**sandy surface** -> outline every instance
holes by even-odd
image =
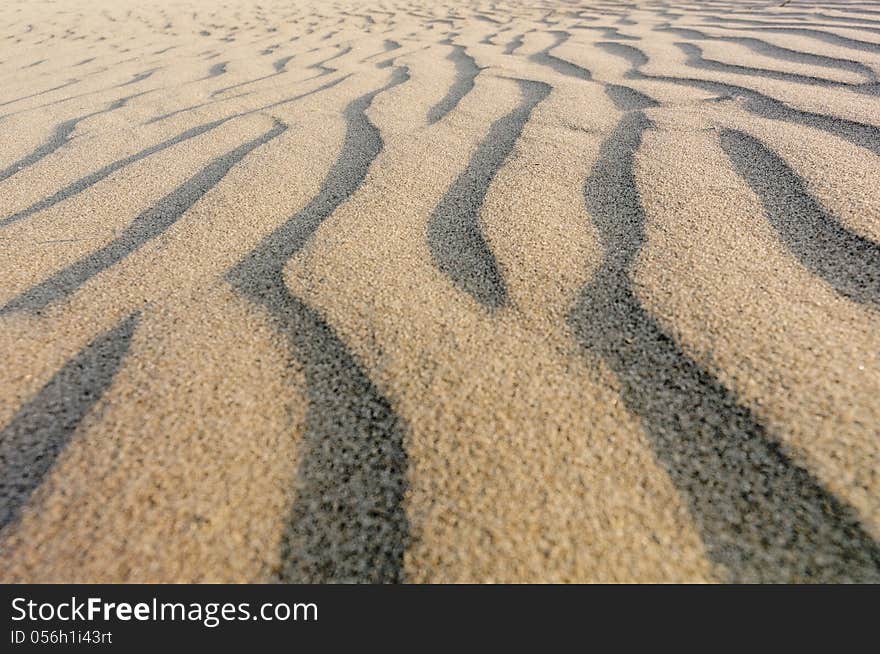
[[[7,0],[0,13],[0,581],[618,582],[647,581],[880,581],[880,5],[867,2],[481,2],[234,0]]]

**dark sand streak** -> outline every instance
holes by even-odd
[[[507,44],[503,52],[507,55],[512,55],[523,45],[524,41],[524,34],[520,34],[515,37]]]
[[[566,42],[570,37],[570,33],[559,31],[553,32],[556,38],[555,42],[543,50],[533,54],[528,58],[533,62],[550,67],[557,72],[564,75],[588,81],[593,78],[589,70],[551,54],[552,50]]]
[[[114,102],[106,108],[86,114],[82,116],[65,121],[57,125],[51,138],[23,157],[6,168],[0,171],[0,182],[35,164],[61,147],[70,139],[71,135],[79,123],[95,116],[111,112],[124,106],[131,99],[137,96],[129,96]]]
[[[865,76],[870,81],[877,81],[877,75],[875,71],[865,64],[852,60],[833,57],[782,47],[757,38],[745,37],[710,35],[698,30],[665,26],[654,28],[658,31],[670,32],[689,39],[694,40],[729,43],[741,45],[758,54],[784,61],[852,72]]]
[[[227,91],[245,86],[278,76],[286,72],[286,65],[295,57],[291,56],[286,56],[273,62],[273,68],[274,72],[234,84],[212,91],[209,97],[213,97]]]
[[[730,25],[718,25],[719,28],[734,30],[759,31],[800,36],[804,36],[833,45],[840,46],[850,49],[876,54],[880,53],[880,44],[846,37],[816,29],[771,27],[738,27]]]
[[[162,121],[177,115],[181,114],[218,103],[240,98],[251,94],[251,92],[244,92],[242,93],[199,103],[165,113],[146,120],[143,124],[147,125]]]
[[[640,301],[633,286],[632,273],[646,239],[645,220],[633,168],[643,131],[652,125],[641,112],[626,113],[601,149],[600,156],[585,185],[585,202],[606,253],[602,265],[569,316],[569,323],[584,350],[598,354],[618,377],[621,397],[629,411],[638,416],[658,458],[689,507],[710,558],[724,568],[730,582],[880,581],[880,547],[860,526],[853,510],[822,488],[809,472],[793,463],[771,439],[752,412],[738,403],[733,393],[683,351]]]
[[[479,214],[490,185],[514,147],[534,108],[550,94],[552,87],[542,82],[517,79],[522,96],[520,104],[511,112],[494,123],[463,171],[443,196],[428,221],[427,234],[430,251],[438,269],[450,278],[454,285],[485,306],[495,310],[507,303],[506,284],[497,262],[482,233],[479,222]]]
[[[340,47],[339,52],[326,59],[311,65],[307,68],[321,71],[314,77],[308,79],[312,79],[334,73],[338,71],[338,69],[325,65],[348,54],[352,51],[352,46],[347,46],[343,47]]]
[[[231,118],[224,118],[191,128],[167,140],[144,149],[134,154],[114,162],[77,180],[55,193],[12,215],[0,220],[0,227],[4,227],[44,210],[83,192],[122,168],[163,150],[192,138],[196,137],[226,122]]]
[[[454,63],[456,72],[455,80],[444,98],[430,109],[427,114],[427,121],[429,125],[437,122],[452,111],[469,92],[474,88],[475,80],[481,69],[477,65],[474,59],[469,55],[464,47],[459,45],[452,45],[453,51],[446,57]]]
[[[0,434],[0,528],[6,527],[18,517],[22,508],[50,470],[83,419],[111,384],[127,353],[140,315],[135,312],[112,329],[98,337],[67,362],[33,398],[24,404]]]
[[[66,83],[38,92],[0,103],[0,106],[4,106],[18,102],[35,97],[37,97],[65,88],[74,84],[79,83],[78,79],[68,80]]]
[[[258,113],[299,100],[335,86],[348,78],[346,75],[307,92],[207,123],[189,129],[167,140],[112,163],[74,182],[48,197],[12,215],[0,220],[0,228],[28,217],[81,193],[126,166],[178,144],[201,135],[222,125],[229,121]],[[148,122],[154,122],[163,118],[161,116]]]
[[[875,309],[880,309],[880,245],[850,231],[828,213],[809,193],[804,182],[787,164],[784,160],[757,139],[741,131],[723,130],[719,136],[722,147],[738,172],[762,202],[767,218],[787,248],[812,273],[820,277],[846,297]]]
[[[824,131],[880,155],[880,129],[876,126],[818,113],[797,109],[781,101],[758,92],[749,88],[712,80],[648,74],[641,72],[640,68],[648,62],[647,56],[640,50],[628,45],[612,42],[600,42],[595,45],[626,60],[634,67],[626,75],[629,79],[665,82],[697,88],[721,95],[731,99],[738,96],[746,100],[741,106],[748,111],[763,118],[807,126]]]
[[[160,69],[157,68],[156,69],[152,69],[136,75],[130,80],[126,82],[120,84],[113,88],[119,88],[131,85],[136,84],[149,78],[156,72]]]
[[[312,201],[263,240],[226,278],[238,292],[268,312],[276,328],[288,342],[292,358],[304,369],[309,403],[301,446],[301,461],[295,486],[296,498],[284,538],[280,579],[286,582],[357,582],[386,583],[403,581],[403,558],[409,539],[409,525],[403,505],[406,482],[407,458],[404,442],[405,425],[353,355],[321,316],[289,291],[284,280],[284,267],[290,259],[303,249],[323,222],[359,188],[383,146],[379,131],[365,114],[376,95],[410,79],[406,68],[397,68],[390,83],[351,102],[345,110],[347,130],[341,153]]]
[[[654,107],[660,106],[658,102],[648,95],[626,86],[609,83],[604,83],[604,89],[606,94],[612,101],[618,110],[624,112],[642,110]]]
[[[216,159],[184,183],[134,219],[117,238],[97,251],[79,260],[11,300],[0,309],[0,315],[21,311],[38,311],[53,303],[64,299],[95,276],[121,261],[146,243],[160,235],[170,227],[203,196],[221,181],[233,166],[258,147],[267,143],[286,131],[288,126],[276,120],[273,128],[261,136],[242,145]]]
[[[227,66],[228,62],[221,62],[215,64],[211,66],[207,75],[201,80],[205,80],[217,77],[226,74],[227,70]]]
[[[693,68],[715,72],[745,75],[828,88],[833,88],[872,95],[880,95],[880,87],[876,83],[864,84],[853,84],[825,78],[786,72],[728,63],[705,58],[700,47],[691,43],[678,43],[674,44],[686,55],[686,65]]]
[[[617,28],[609,27],[575,25],[571,25],[571,29],[589,30],[602,32],[602,38],[613,40],[617,40],[636,41],[641,40],[641,37],[622,34]]]

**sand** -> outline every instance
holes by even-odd
[[[209,0],[9,0],[0,6],[0,494],[0,582],[879,582],[880,568],[880,8],[871,2],[500,2]]]

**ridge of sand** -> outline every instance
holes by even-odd
[[[880,20],[861,3],[478,2],[263,0],[88,0],[71,4],[13,0],[0,5],[0,359],[0,581],[550,582],[879,581],[880,563]]]

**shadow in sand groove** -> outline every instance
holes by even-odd
[[[494,122],[464,170],[451,185],[434,210],[428,222],[427,233],[429,247],[436,265],[460,289],[466,292],[483,305],[493,309],[503,306],[507,300],[506,285],[494,255],[486,242],[479,224],[479,214],[491,182],[513,149],[534,108],[549,95],[552,87],[546,83],[527,80],[517,80],[522,96],[520,103],[512,112]]]
[[[107,165],[75,181],[53,194],[14,214],[0,220],[0,227],[22,220],[82,193],[105,179],[119,170],[161,151],[202,135],[235,119],[268,111],[277,107],[300,100],[336,86],[347,79],[348,75],[338,78],[309,91],[245,111],[239,112],[186,130],[171,138]],[[201,104],[163,115],[146,122],[156,122],[181,112],[203,106],[208,103]],[[228,100],[238,96],[229,96]]]
[[[823,55],[787,48],[752,37],[746,37],[711,35],[697,30],[684,28],[677,28],[666,25],[652,28],[657,31],[665,31],[692,40],[725,43],[733,43],[747,48],[757,54],[783,61],[853,72],[863,76],[870,82],[877,81],[877,74],[870,66],[854,60]]]
[[[714,72],[746,75],[828,88],[834,88],[872,95],[880,95],[880,88],[875,84],[853,84],[836,80],[809,75],[728,63],[704,57],[702,48],[692,43],[680,42],[675,44],[686,56],[686,65],[693,68]]]
[[[230,169],[256,148],[267,143],[287,130],[287,125],[276,120],[273,128],[262,135],[217,158],[175,190],[158,201],[156,205],[138,215],[118,237],[104,247],[72,264],[13,299],[0,309],[0,315],[21,311],[37,311],[68,296],[94,276],[119,262],[149,241],[159,236],[176,222],[206,193],[220,182]]]
[[[764,428],[724,385],[690,358],[641,304],[633,289],[631,273],[645,240],[645,218],[634,178],[633,163],[644,130],[651,124],[641,112],[626,113],[601,149],[599,158],[585,186],[585,201],[605,250],[603,264],[568,317],[580,346],[601,356],[619,379],[621,396],[628,410],[638,416],[659,460],[688,505],[710,558],[725,568],[731,581],[791,582],[796,581],[880,581],[880,546],[861,528],[852,510],[825,490],[807,471],[793,463],[767,435]]]
[[[810,271],[824,280],[844,296],[875,309],[880,309],[880,245],[846,229],[834,218],[809,194],[803,181],[781,158],[757,139],[743,132],[729,129],[721,131],[720,140],[722,147],[738,172],[761,200],[770,223],[788,249]]]
[[[0,227],[4,227],[38,213],[83,192],[122,168],[163,150],[205,133],[227,122],[230,118],[223,118],[191,128],[171,138],[107,165],[79,179],[48,197],[41,200],[28,207],[0,220]]]
[[[347,130],[341,152],[314,200],[263,240],[227,277],[237,291],[269,312],[275,327],[287,341],[292,355],[305,374],[309,402],[296,487],[296,499],[285,534],[280,579],[289,582],[398,582],[403,580],[403,557],[409,538],[409,527],[403,504],[406,482],[407,457],[404,445],[405,426],[333,329],[313,310],[289,291],[282,274],[287,261],[303,248],[321,224],[358,189],[383,146],[379,132],[365,114],[377,94],[409,79],[406,68],[397,68],[389,85],[354,100],[345,110]]]
[[[139,316],[136,312],[121,321],[117,326],[95,339],[62,367],[33,399],[24,404],[0,434],[0,529],[15,520],[24,504],[39,485],[85,416],[111,384],[129,349]]]
[[[69,141],[78,124],[92,117],[111,112],[124,107],[128,101],[143,94],[135,94],[115,101],[106,108],[88,113],[79,117],[65,121],[57,125],[52,136],[48,140],[20,159],[0,171],[0,181],[7,179],[27,168],[34,165],[60,148]]]
[[[570,39],[571,35],[567,32],[561,31],[554,31],[550,33],[555,37],[554,43],[540,51],[531,55],[529,59],[534,62],[551,68],[560,74],[588,81],[592,79],[592,75],[590,71],[582,67],[553,55],[552,51],[563,44]]]
[[[801,110],[749,88],[708,79],[686,78],[663,75],[646,74],[640,70],[650,59],[639,49],[629,45],[613,42],[597,42],[596,46],[629,62],[632,68],[625,76],[630,79],[658,81],[693,87],[718,94],[729,99],[743,98],[742,108],[763,118],[803,125],[824,131],[880,155],[880,130],[877,126],[823,114]]]
[[[427,113],[427,124],[434,124],[450,113],[475,86],[475,80],[481,70],[463,46],[452,44],[453,51],[446,57],[455,64],[455,79],[446,95],[434,106]]]

